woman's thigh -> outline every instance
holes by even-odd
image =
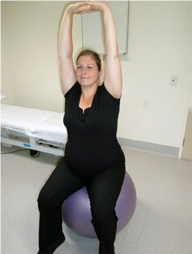
[[[70,195],[85,185],[85,178],[77,175],[71,171],[65,161],[65,158],[62,158],[62,159],[57,166],[46,182],[41,191],[39,195],[38,201],[43,202],[45,202],[51,205],[54,205],[61,206],[64,200]]]
[[[112,168],[105,171],[95,176],[88,180],[86,185],[88,193],[90,199],[92,214],[94,216],[102,216],[102,210],[104,215],[115,212],[114,211],[115,205],[120,193],[124,178],[125,174],[125,166],[126,165],[122,164],[117,167]]]

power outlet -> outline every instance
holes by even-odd
[[[176,86],[177,84],[177,76],[173,75],[172,75],[170,79],[170,86]]]

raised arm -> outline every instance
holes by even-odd
[[[59,35],[59,60],[60,78],[61,88],[64,95],[72,86],[73,86],[76,81],[75,68],[74,70],[73,59],[73,48],[72,33],[73,15],[76,14],[87,13],[91,7],[86,5],[84,2],[79,2],[81,3],[77,3],[69,5],[66,9],[63,16],[60,28]]]
[[[102,11],[103,22],[104,34],[104,38],[106,54],[105,63],[105,71],[104,80],[105,86],[109,93],[116,98],[120,98],[121,97],[122,87],[122,77],[121,66],[119,57],[119,53],[117,39],[115,23],[111,9],[108,4],[106,4]]]
[[[76,80],[74,67],[73,62],[73,57],[72,59],[73,51],[72,33],[73,13],[70,5],[65,11],[62,20],[59,35],[59,64],[60,78],[61,88],[64,95],[71,87],[72,87]]]
[[[118,47],[116,29],[115,24],[113,16],[111,9],[109,5],[106,1],[87,1],[87,4],[90,5],[94,6],[95,10],[100,11],[102,14],[103,23],[104,37],[105,49],[106,53],[105,64],[105,69],[104,80],[105,86],[108,91],[112,96],[116,98],[120,98],[121,97],[122,85],[122,78],[121,65],[120,63]]]

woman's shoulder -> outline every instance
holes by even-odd
[[[81,87],[78,81],[76,81],[74,85],[69,89],[65,95],[65,98],[67,98],[71,96],[72,95],[79,94],[80,91],[81,93]]]
[[[118,99],[112,96],[109,92],[105,86],[104,81],[98,88],[101,92],[103,95],[104,96],[105,96],[112,99],[113,100],[118,101],[121,99]]]

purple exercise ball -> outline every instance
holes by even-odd
[[[83,187],[83,188],[79,190],[67,198],[63,204],[62,209],[63,219],[65,224],[74,232],[82,236],[90,238],[96,238],[96,234],[93,226],[91,222],[92,219],[90,207],[90,203],[86,188],[87,187]],[[136,192],[134,184],[131,178],[127,172],[126,172],[124,180],[120,194],[116,204],[116,214],[118,218],[117,227],[117,232],[121,230],[130,220],[135,210],[136,204]]]

